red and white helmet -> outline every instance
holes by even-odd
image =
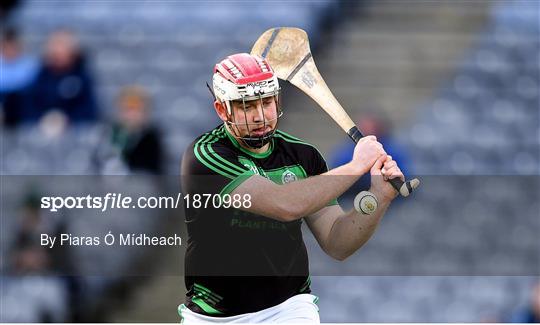
[[[246,53],[240,53],[229,56],[217,64],[214,69],[213,80],[213,90],[217,100],[226,103],[228,113],[231,114],[231,110],[230,101],[248,101],[278,95],[280,90],[278,80],[268,62],[263,58]]]

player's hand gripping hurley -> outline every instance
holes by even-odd
[[[279,78],[288,81],[300,89],[314,100],[350,137],[356,143],[364,136],[330,91],[317,69],[311,53],[307,33],[302,29],[286,27],[269,29],[260,36],[253,46],[251,53],[266,58]],[[416,179],[404,182],[398,178],[388,180],[392,185],[402,196],[407,197],[413,190],[419,186],[420,181]]]

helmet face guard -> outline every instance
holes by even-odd
[[[276,121],[282,114],[279,95],[280,90],[277,78],[274,74],[271,68],[265,59],[245,53],[231,55],[216,65],[213,78],[213,91],[217,100],[224,104],[227,110],[228,119],[226,122],[233,131],[236,138],[248,147],[256,149],[260,148],[267,144],[272,138],[277,127],[277,121],[275,129],[260,135],[254,135],[253,131],[261,127],[265,130],[267,126],[275,120],[267,120],[266,120],[264,98],[272,97],[276,106],[275,119]],[[257,123],[250,123],[248,118],[246,102],[257,101],[261,111],[262,121]],[[233,107],[233,102],[238,103],[242,105],[243,121],[241,125],[237,122],[238,118]],[[240,127],[244,127],[248,134],[243,136],[241,134]]]
[[[263,97],[259,96],[259,99],[255,99],[260,103],[259,107],[262,118],[262,122],[258,123],[249,123],[248,120],[246,105],[246,100],[243,99],[241,103],[244,116],[244,122],[241,123],[243,127],[247,130],[248,134],[247,136],[242,136],[239,127],[239,123],[235,122],[238,120],[235,115],[235,110],[231,109],[230,119],[227,123],[235,133],[235,137],[242,141],[245,146],[256,149],[260,148],[269,143],[273,136],[277,127],[278,122],[283,113],[281,109],[279,94],[277,94],[271,97],[276,107],[275,118],[270,120],[266,120],[264,102]],[[275,127],[270,131],[258,136],[252,134],[252,130],[263,127],[264,131],[271,122],[276,121]]]

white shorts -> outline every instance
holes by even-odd
[[[231,323],[309,323],[320,324],[319,310],[316,304],[318,297],[310,294],[300,294],[290,298],[278,305],[256,312],[227,317],[212,317],[194,313],[183,304],[178,307],[178,312],[181,318],[181,324],[187,324],[212,323],[218,324]]]

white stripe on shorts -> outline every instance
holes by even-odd
[[[214,317],[202,315],[194,312],[189,309],[183,304],[178,307],[178,311],[180,315],[182,324],[195,324],[206,323],[215,324],[238,323],[305,323],[320,324],[319,309],[315,303],[319,298],[310,294],[300,294],[290,298],[278,305],[256,312],[227,317]]]

